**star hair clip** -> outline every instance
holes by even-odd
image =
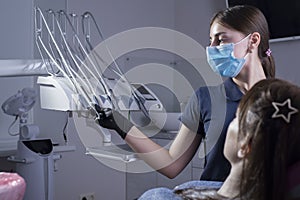
[[[273,113],[272,118],[278,118],[282,117],[288,124],[290,122],[291,116],[292,115],[296,113],[298,113],[298,109],[293,107],[292,107],[291,103],[291,99],[289,97],[288,99],[283,102],[284,103],[272,102],[273,107],[275,108],[275,112]]]

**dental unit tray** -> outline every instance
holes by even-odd
[[[118,145],[105,146],[97,147],[90,147],[86,148],[86,155],[91,155],[96,157],[105,158],[122,161],[125,162],[132,162],[138,160],[138,157],[136,153],[126,144],[122,144]]]

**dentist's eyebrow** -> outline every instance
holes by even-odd
[[[215,37],[219,37],[221,35],[226,34],[226,32],[219,32],[213,35],[214,39]],[[212,40],[212,39],[211,35],[209,39]]]

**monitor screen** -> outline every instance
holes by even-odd
[[[286,40],[291,39],[300,39],[300,0],[287,0],[281,1],[283,0],[226,0],[227,6],[230,7],[237,5],[252,5],[260,9],[264,14],[268,22],[269,26],[270,34],[270,38],[274,41]]]

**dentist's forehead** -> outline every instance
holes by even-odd
[[[213,38],[225,35],[227,36],[241,38],[245,37],[246,36],[242,33],[233,29],[231,29],[227,27],[220,24],[220,23],[215,22],[211,25],[210,30],[210,38]]]

